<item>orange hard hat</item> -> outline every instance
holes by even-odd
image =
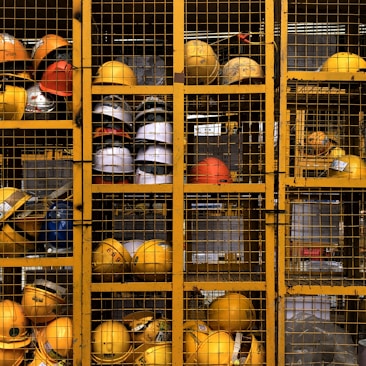
[[[223,161],[215,157],[209,157],[202,160],[192,167],[190,171],[189,183],[209,183],[213,184],[232,183],[233,181],[231,177],[229,169]]]
[[[61,96],[72,96],[72,88],[73,72],[71,64],[63,60],[58,60],[60,61],[55,62],[48,66],[46,70],[43,72],[41,80],[39,86],[42,91]]]
[[[0,63],[11,61],[28,61],[31,59],[29,54],[22,42],[17,39],[13,36],[7,33],[0,33]]]

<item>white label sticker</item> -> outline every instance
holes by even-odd
[[[221,136],[221,123],[217,123],[215,124],[195,125],[194,128],[194,136]]]
[[[0,204],[0,219],[2,219],[8,211],[12,209],[12,206],[10,205],[5,201],[1,203]]]
[[[331,165],[330,167],[331,169],[343,172],[347,166],[348,164],[349,163],[338,160],[334,160]]]

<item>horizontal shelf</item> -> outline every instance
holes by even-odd
[[[75,126],[72,120],[13,120],[11,121],[1,121],[1,129],[13,129],[17,130],[21,129],[38,130],[36,129],[46,130],[44,129],[50,130],[55,129],[59,130],[66,129],[73,129]]]
[[[266,88],[265,84],[257,85],[185,85],[179,82],[175,84],[182,84],[184,94],[262,94],[266,92]],[[157,94],[161,95],[168,94],[173,94],[176,90],[176,86],[161,86],[153,85],[145,86],[141,85],[135,86],[105,85],[92,85],[92,94],[96,95],[106,94],[104,95],[115,94],[140,95],[141,94]]]
[[[25,257],[16,256],[12,257],[0,258],[0,267],[70,267],[74,266],[75,259],[78,264],[80,258],[74,259],[74,257]]]
[[[320,178],[310,178],[292,177],[288,177],[283,179],[283,183],[287,186],[291,187],[316,188],[340,188],[344,189],[351,188],[366,188],[366,179],[358,179],[336,178],[328,178],[324,177]]]
[[[306,71],[287,71],[287,80],[315,81],[324,82],[340,81],[351,82],[366,82],[366,72],[320,72],[314,71],[316,72]]]
[[[260,183],[256,184],[242,183],[232,183],[228,184],[217,185],[209,184],[184,184],[183,189],[184,193],[264,193],[266,190],[265,184]],[[173,184],[155,184],[157,185],[149,184],[127,184],[123,185],[117,184],[92,184],[92,193],[167,193],[171,193],[175,190]]]
[[[249,282],[237,281],[203,281],[187,282],[183,281],[183,291],[193,291],[198,288],[201,290],[212,291],[266,291],[266,283],[262,282],[248,281]],[[173,291],[173,284],[169,282],[131,282],[129,283],[91,283],[91,291],[94,292],[134,292],[157,291]]]

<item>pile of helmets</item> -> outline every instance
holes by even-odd
[[[35,249],[35,239],[38,235],[41,223],[43,219],[37,216],[32,216],[29,212],[25,210],[26,204],[32,197],[31,195],[21,189],[10,187],[0,188],[0,199],[1,203],[0,216],[0,222],[1,226],[0,233],[0,254],[3,256],[17,256],[26,253]]]
[[[71,63],[72,57],[71,46],[67,40],[55,34],[47,34],[36,42],[30,54],[21,41],[7,33],[1,33],[0,38],[1,49],[0,56],[0,61],[3,65],[1,76],[0,107],[0,120],[37,120],[66,119],[71,109],[70,103],[72,94],[72,86],[73,68]]]
[[[125,325],[130,332],[134,348],[132,353],[127,361],[131,361],[134,365],[169,365],[172,361],[171,333],[172,329],[171,321],[160,314],[156,314],[151,311],[135,311],[125,316],[122,320]]]
[[[133,131],[133,116],[132,109],[126,99],[118,95],[105,95],[94,105],[92,113],[93,137],[93,183],[100,184],[125,184],[132,183],[134,170],[133,163],[132,147]],[[97,72],[92,82],[95,85],[116,85],[133,86],[137,84],[137,80],[133,70],[126,64],[116,60],[106,62],[98,68]]]
[[[241,365],[263,365],[265,361],[264,347],[257,339],[253,332],[256,319],[256,312],[251,300],[241,293],[232,292],[215,298],[210,304],[207,309],[207,320],[189,320],[184,323],[184,357],[187,364],[193,363],[199,365],[226,365],[230,364]]]
[[[55,295],[50,291],[57,290],[58,286],[45,280],[46,289],[42,289],[40,283],[35,283],[24,292],[21,304],[15,301],[7,299],[0,302],[0,311],[2,315],[2,321],[0,327],[0,364],[6,366],[16,366],[24,363],[25,357],[33,360],[28,364],[33,366],[63,364],[72,357],[72,347],[73,343],[72,330],[72,319],[66,316],[57,315],[57,311],[52,314],[52,307],[55,311],[55,298],[60,295]]]
[[[97,325],[92,332],[92,358],[95,363],[99,365],[123,364],[146,365],[169,365],[172,361],[171,332],[171,322],[167,319],[160,316],[156,316],[152,311],[136,311],[124,317],[122,321],[112,320],[106,320]]]
[[[102,282],[119,281],[126,274],[130,273],[138,279],[148,281],[163,281],[171,273],[172,267],[172,247],[170,243],[161,239],[139,240],[132,240],[122,243],[113,238],[107,238],[98,243],[92,254],[92,271],[96,280]]]
[[[220,81],[220,84],[224,85],[243,84],[247,83],[256,84],[262,83],[264,78],[264,72],[261,66],[252,58],[241,56],[235,57],[227,61],[224,65],[220,66],[219,58],[211,45],[201,40],[188,40],[184,46],[184,60],[186,81],[188,85],[208,85]]]
[[[103,98],[103,100],[95,105],[93,112],[93,183],[100,184],[124,184],[131,183],[133,175],[133,159],[131,150],[132,130],[132,110],[128,103],[116,95],[111,95]]]
[[[33,334],[32,353],[32,362],[29,364],[33,366],[62,364],[72,357],[73,335],[72,320],[70,317],[63,315],[66,311],[66,300],[67,292],[66,288],[48,280],[42,279],[37,279],[32,283],[24,286],[21,304],[24,315],[31,325]]]
[[[131,107],[126,96],[122,97],[117,95],[101,96],[101,100],[95,103],[92,114],[93,134],[93,183],[100,184],[109,184],[113,183],[122,184],[134,183],[141,184],[152,184],[171,183],[173,162],[172,149],[173,138],[172,113],[172,108],[170,104],[155,96],[146,97],[137,107],[134,112]],[[112,60],[101,65],[92,81],[93,85],[120,85],[131,87],[137,85],[137,79],[132,68],[123,62],[116,60]]]
[[[2,187],[0,190],[1,211],[0,209],[0,255],[5,256],[16,256],[25,255],[35,251],[44,252],[49,255],[56,254],[68,254],[72,252],[73,244],[73,206],[71,201],[63,200],[57,200],[46,207],[44,204],[38,205],[31,200],[32,196],[25,191],[17,188],[9,187]]]
[[[173,159],[172,151],[173,137],[173,128],[172,124],[173,118],[172,108],[170,104],[159,98],[153,96],[147,98],[140,103],[136,109],[135,122],[136,133],[135,138],[136,146],[139,146],[136,156],[135,161],[136,168],[135,183],[140,184],[157,184],[172,183]]]

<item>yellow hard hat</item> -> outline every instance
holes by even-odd
[[[21,87],[12,85],[4,85],[4,89],[0,91],[0,120],[21,120],[24,114],[25,109],[27,101],[27,93],[25,89]]]
[[[57,49],[72,47],[67,40],[60,36],[55,34],[48,34],[37,41],[32,50],[33,67],[36,72],[39,69],[41,62],[49,57],[51,53]],[[53,56],[51,60],[56,61],[56,60]]]
[[[209,306],[207,311],[208,325],[215,330],[222,329],[231,332],[238,332],[247,330],[252,328],[256,319],[255,310],[251,300],[245,296],[239,293],[228,293],[213,300]]]
[[[130,267],[131,257],[127,249],[125,249],[122,243],[117,240],[113,238],[108,238],[101,241],[95,251],[93,251],[92,258],[92,269],[94,273],[103,274],[103,281],[112,281],[113,278],[117,279],[121,277],[123,273],[130,271]]]
[[[64,316],[55,319],[42,328],[38,331],[36,336],[39,349],[42,354],[54,362],[60,361],[68,358],[72,356],[73,338],[73,327],[71,318]]]
[[[7,223],[6,222],[0,231],[0,252],[3,255],[15,255],[24,254],[29,251],[35,250],[35,242],[28,239],[26,234],[20,231],[16,231],[12,226]]]
[[[172,269],[172,248],[169,243],[161,239],[152,239],[144,242],[136,251],[132,260],[132,272],[138,277],[142,279],[154,281],[155,280],[164,280],[166,275],[170,273]]]
[[[5,84],[12,85],[17,85],[26,89],[29,87],[33,86],[35,82],[32,77],[30,73],[27,71],[16,71],[12,70],[12,71],[0,73],[0,77],[1,81]]]
[[[121,321],[109,320],[101,323],[92,332],[92,359],[97,363],[102,365],[107,364],[114,364],[123,362],[128,357],[132,350],[131,340],[129,332],[126,327]]]
[[[361,69],[366,69],[366,61],[361,57],[356,54],[348,52],[338,52],[329,57],[323,64],[320,68],[320,71],[329,72],[357,72]]]
[[[22,300],[22,304],[26,317],[31,320],[35,324],[39,324],[46,323],[55,319],[60,312],[61,305],[65,304],[66,290],[65,288],[47,280],[41,279],[37,279],[31,284],[24,285]]]
[[[0,302],[0,313],[2,318],[0,324],[0,348],[5,349],[11,349],[15,347],[19,348],[24,347],[30,344],[31,338],[28,334],[27,327],[28,323],[22,308],[21,304],[11,300],[6,299]]]
[[[262,67],[254,60],[250,58],[246,57],[236,57],[231,59],[223,66],[222,71],[222,84],[227,85],[236,83],[241,82],[247,80],[260,80],[264,78],[264,73]]]
[[[100,66],[94,79],[93,80],[93,84],[115,84],[122,85],[133,86],[137,85],[137,79],[135,74],[132,68],[126,64],[119,61],[113,60],[115,61],[110,61],[106,62],[101,66]]]
[[[184,340],[183,348],[184,352],[184,356],[185,360],[187,360],[194,356],[197,350],[201,343],[205,341],[207,337],[212,331],[206,323],[200,320],[189,320],[183,324],[184,336],[183,338]]]
[[[362,179],[366,178],[366,165],[365,161],[358,156],[354,155],[344,155],[338,157],[334,159],[330,166],[329,172],[329,176],[332,177],[341,178]]]
[[[184,46],[184,55],[186,79],[188,84],[211,84],[217,77],[219,73],[220,67],[219,61],[217,56],[212,47],[207,43],[203,41],[197,40],[191,40],[186,42]]]
[[[158,344],[145,344],[137,348],[134,352],[136,356],[133,364],[136,366],[143,366],[147,365],[152,366],[157,365],[168,366],[172,364],[172,345],[169,343],[163,342]]]
[[[0,362],[1,366],[19,366],[23,361],[25,356],[26,350],[26,348],[16,348],[4,349],[0,348]]]
[[[186,362],[187,364],[194,363],[200,366],[209,366],[213,365],[220,366],[227,366],[231,364],[234,347],[234,341],[230,333],[226,331],[220,330],[211,332],[199,345],[195,354],[193,354]]]
[[[63,361],[55,363],[57,362],[52,361],[41,352],[38,347],[35,347],[33,354],[33,359],[31,363],[27,364],[27,366],[61,366],[63,365]]]
[[[242,348],[239,355],[240,358],[245,357],[245,360],[244,365],[253,366],[260,366],[264,365],[265,361],[265,350],[263,346],[256,338],[252,333],[248,338],[248,341],[249,347],[245,347],[245,342],[242,341]],[[243,346],[244,343],[244,348]]]
[[[30,55],[23,44],[23,43],[13,36],[7,33],[0,33],[0,63],[11,61],[30,61]]]
[[[44,211],[36,210],[29,210],[26,204],[23,211],[17,212],[15,216],[13,221],[16,228],[26,233],[28,239],[37,239],[40,233],[45,217]]]
[[[162,317],[156,318],[154,313],[149,311],[138,311],[130,314],[123,318],[123,322],[128,328],[131,332],[133,341],[138,343],[147,342],[164,342],[170,340],[171,336],[171,324],[167,319]]]
[[[329,156],[334,158],[339,157],[346,155],[346,151],[343,149],[337,146],[333,147],[329,150]]]

